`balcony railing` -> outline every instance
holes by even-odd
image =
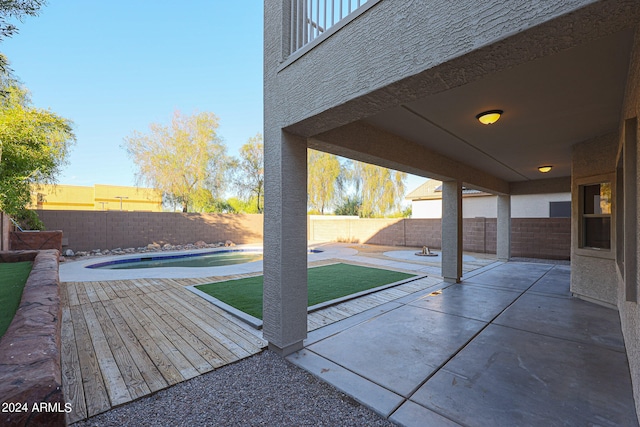
[[[332,27],[349,17],[354,12],[366,3],[374,3],[374,0],[291,0],[291,8],[290,12],[291,18],[290,53],[295,52],[324,34]]]

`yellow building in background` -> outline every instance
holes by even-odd
[[[141,211],[162,212],[162,195],[161,191],[149,188],[107,185],[97,184],[91,187],[68,185],[34,185],[32,189],[32,200],[30,208],[41,210],[93,210],[106,211],[110,210],[117,211]]]

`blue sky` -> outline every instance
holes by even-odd
[[[111,0],[107,1],[67,0],[51,0],[38,17],[28,17],[18,24],[19,34],[0,42],[0,49],[8,58],[15,73],[30,91],[35,107],[46,108],[73,121],[77,142],[70,153],[69,164],[58,179],[61,184],[86,185],[100,184],[135,185],[135,166],[122,147],[123,139],[135,130],[145,132],[151,122],[168,123],[175,109],[187,115],[197,111],[212,111],[221,119],[218,134],[227,145],[229,154],[237,157],[239,147],[263,128],[262,76],[263,2],[256,0],[240,2],[216,0],[194,0],[183,2],[160,0]],[[411,191],[424,180],[410,178],[406,184]]]
[[[151,122],[168,123],[175,109],[187,115],[197,111],[212,111],[221,119],[218,133],[227,145],[229,154],[237,155],[239,147],[263,128],[262,95],[262,2],[200,1],[179,2],[162,0],[148,1],[123,1],[51,0],[38,17],[28,17],[18,25],[20,33],[0,43],[0,51],[6,54],[15,73],[30,90],[34,106],[50,109],[74,122],[77,141],[71,152],[70,163],[59,178],[61,184],[90,185],[97,183],[134,186],[135,167],[122,147],[124,137],[136,130],[146,132]]]

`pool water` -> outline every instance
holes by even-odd
[[[238,264],[262,260],[264,255],[260,252],[234,251],[225,251],[202,254],[190,254],[167,256],[151,256],[113,261],[91,265],[87,268],[104,269],[131,269],[148,268],[171,267],[213,267]]]

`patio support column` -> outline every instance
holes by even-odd
[[[460,182],[456,181],[445,181],[442,186],[442,275],[445,281],[455,283],[460,282],[462,274],[462,186]]]
[[[265,134],[265,200],[264,223],[264,257],[263,336],[268,341],[270,349],[284,356],[302,348],[303,342],[307,335],[307,217],[306,213],[307,189],[307,147],[305,139],[281,131],[278,139],[278,132],[270,132]]]
[[[510,250],[511,248],[511,197],[508,195],[498,195],[497,200],[497,259],[503,261],[508,261],[511,256]]]

